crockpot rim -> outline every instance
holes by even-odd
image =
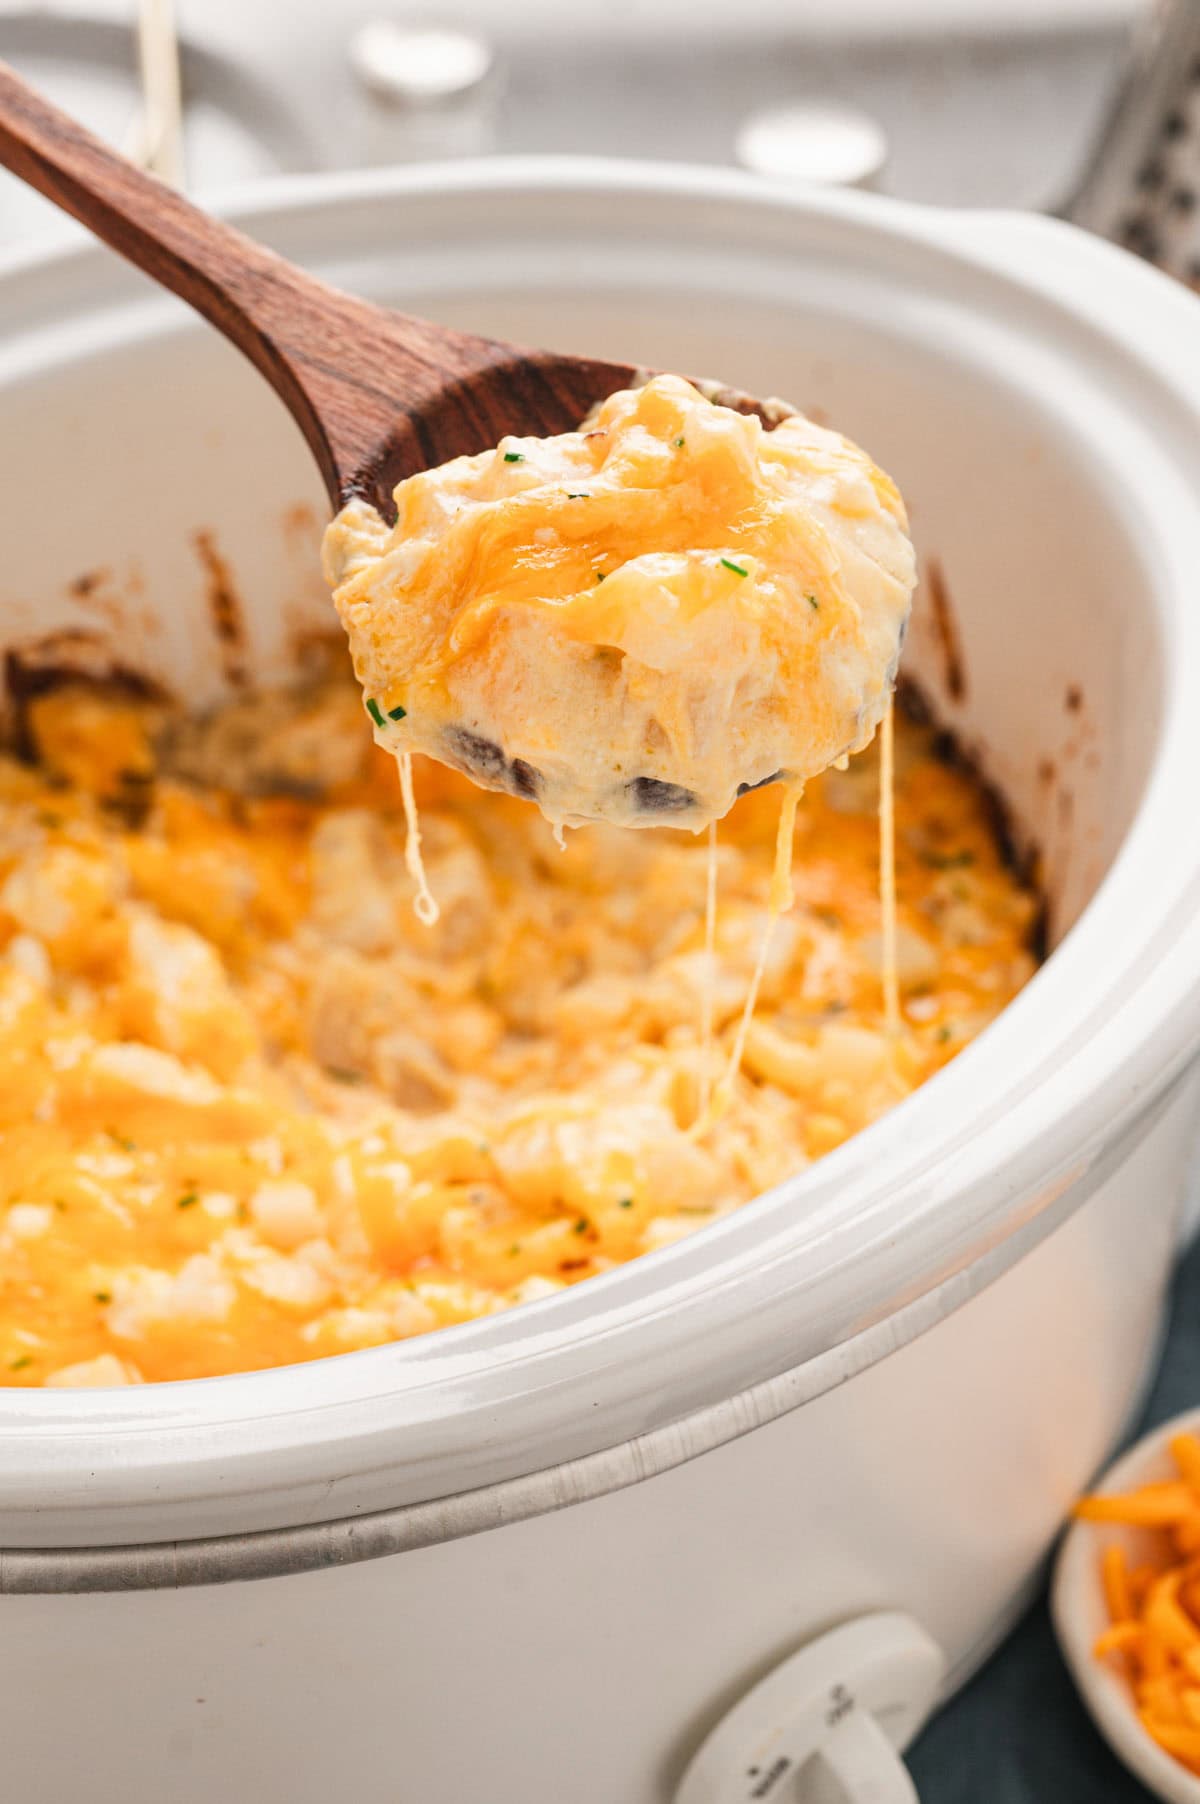
[[[222,1400],[259,1400],[241,1419],[279,1418],[279,1386],[319,1391],[321,1368],[378,1372],[382,1380],[407,1365],[434,1386],[448,1381],[431,1368],[471,1365],[470,1349],[481,1349],[483,1361],[493,1368],[501,1345],[516,1343],[541,1359],[554,1350],[539,1345],[572,1311],[585,1317],[590,1333],[574,1338],[592,1340],[652,1322],[663,1306],[664,1277],[696,1260],[699,1246],[705,1267],[721,1266],[720,1246],[728,1250],[731,1226],[756,1243],[752,1250],[761,1275],[768,1245],[782,1260],[799,1252],[796,1245],[782,1250],[758,1233],[770,1212],[822,1187],[827,1191],[862,1164],[861,1148],[868,1141],[873,1156],[896,1132],[896,1124],[912,1110],[906,1104],[820,1164],[775,1188],[714,1228],[574,1290],[482,1324],[473,1323],[414,1342],[349,1354],[307,1365],[114,1392],[56,1392],[13,1390],[0,1393],[0,1444],[10,1456],[53,1433],[59,1479],[83,1477],[86,1467],[121,1465],[113,1450],[169,1428],[198,1443],[194,1455],[211,1476],[223,1463],[220,1435],[236,1418],[221,1410]],[[1005,259],[1004,234],[1033,235],[1041,246],[1061,248],[1066,240],[1073,260],[1099,260],[1110,276],[1138,289],[1140,300],[1153,295],[1163,314],[1178,314],[1180,301],[1191,311],[1197,304],[1159,276],[1120,253],[1055,222],[1002,215],[945,215],[936,210],[864,196],[797,196],[731,172],[681,165],[644,165],[583,159],[519,158],[430,168],[271,181],[240,192],[227,209],[234,218],[283,229],[311,207],[328,208],[330,203],[470,196],[482,190],[541,195],[576,191],[652,197],[654,204],[720,197],[856,228],[866,224],[874,233],[987,273],[1034,300],[1055,302],[1054,286],[1016,275]],[[1109,1060],[1108,1082],[1119,1071],[1125,1074],[1121,1119],[1130,1118],[1182,1071],[1200,1009],[1200,936],[1192,931],[1189,982],[1176,990],[1168,1016],[1175,1024],[1173,1043],[1152,1074],[1133,1056]],[[1080,1158],[1118,1130],[1112,1109],[1079,1107],[1072,1118],[1073,1139],[1060,1132],[1056,1160],[1042,1154],[1033,1162],[1052,1198],[1063,1191],[1053,1183],[1055,1166],[1077,1178]],[[0,288],[25,274],[46,275],[73,263],[82,271],[98,265],[104,254],[92,246],[51,245],[0,256]],[[650,1308],[635,1312],[636,1321],[595,1326],[615,1291],[649,1292]],[[1145,815],[1152,776],[1113,868],[1086,914],[1068,937],[1068,946],[1077,939],[1128,852],[1130,839]],[[1195,919],[1195,908],[1186,905],[1199,887],[1193,865],[1190,891],[1181,888],[1175,913]],[[1043,987],[1044,971],[1001,1020],[1029,1012],[1023,1004]],[[990,1277],[1007,1263],[1003,1236],[985,1261]],[[922,1295],[946,1291],[945,1273],[930,1267]],[[989,1034],[957,1059],[951,1071],[971,1068]],[[450,1376],[449,1388],[467,1389],[480,1377],[461,1369]],[[336,1410],[343,1398],[305,1404],[296,1414]],[[824,1223],[829,1240],[867,1218],[857,1214],[853,1222]],[[197,1476],[186,1459],[173,1475],[187,1490]],[[684,1304],[709,1309],[716,1291],[708,1284],[701,1300],[693,1293]],[[379,1402],[381,1384],[364,1384],[359,1401]],[[1143,1051],[1150,1031],[1143,1025],[1141,1037],[1132,1036],[1127,1048]],[[924,1098],[948,1087],[941,1076],[921,1091]],[[1037,1218],[1047,1232],[1056,1209],[1047,1205]],[[1076,294],[1067,312],[1082,321],[1082,299]],[[810,1351],[794,1369],[814,1364],[822,1355]],[[1173,932],[1178,943],[1185,939],[1185,924],[1175,920]],[[953,1277],[955,1255],[948,1245],[943,1251]],[[1192,428],[1200,394],[1193,397],[1190,421]],[[7,1515],[0,1489],[0,1522]],[[576,1372],[569,1381],[578,1389],[582,1377]],[[168,1475],[158,1466],[156,1485]],[[1028,1165],[1029,1144],[1020,1147]],[[775,1242],[796,1238],[784,1232]],[[1125,339],[1126,362],[1133,361]]]

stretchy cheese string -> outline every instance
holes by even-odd
[[[894,704],[890,699],[880,728],[880,781],[879,804],[880,854],[880,901],[882,956],[882,987],[885,1022],[889,1036],[896,1037],[900,1027],[899,989],[897,951],[897,913],[895,847],[895,805]]]
[[[770,913],[774,917],[791,909],[794,898],[792,876],[795,820],[803,789],[799,783],[785,783],[777,833],[775,853],[769,897]]]
[[[406,828],[405,861],[408,872],[416,887],[414,910],[424,925],[432,927],[438,921],[440,913],[439,907],[429,888],[422,855],[419,816],[413,788],[412,753],[403,752],[397,755]]]
[[[707,848],[704,960],[701,1000],[701,1063],[700,1094],[698,1116],[702,1120],[707,1117],[711,1101],[712,1083],[716,925],[718,876],[718,823],[713,819],[708,826]]]
[[[741,1068],[748,1032],[755,1010],[776,923],[781,913],[789,909],[793,901],[792,868],[795,818],[802,791],[801,785],[789,782],[784,788],[776,842],[775,856],[769,895],[768,915],[727,1070],[719,1085],[716,1100],[722,1103],[727,1100]]]
[[[895,1036],[900,1028],[895,861],[895,806],[894,704],[890,699],[880,728],[880,892],[882,985],[885,1021],[889,1035]],[[778,828],[767,920],[727,1069],[713,1103],[726,1101],[742,1065],[749,1028],[755,1011],[776,922],[795,900],[792,879],[795,817],[802,792],[801,785],[790,784],[785,787]],[[701,1110],[700,1124],[706,1124],[712,1108]]]

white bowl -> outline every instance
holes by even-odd
[[[1057,1555],[1051,1597],[1052,1614],[1061,1649],[1084,1701],[1113,1750],[1150,1790],[1172,1804],[1200,1804],[1200,1781],[1155,1742],[1139,1722],[1129,1685],[1115,1663],[1094,1657],[1094,1644],[1109,1622],[1101,1578],[1101,1554],[1106,1545],[1120,1544],[1134,1565],[1151,1557],[1156,1543],[1151,1531],[1114,1523],[1079,1520],[1070,1527]],[[1174,1418],[1151,1431],[1109,1468],[1094,1489],[1101,1494],[1119,1493],[1177,1475],[1168,1444],[1177,1433],[1200,1433],[1199,1407]]]

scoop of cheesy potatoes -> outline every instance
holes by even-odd
[[[346,506],[325,535],[325,564],[378,740],[393,753],[421,752],[469,774],[478,784],[533,799],[551,822],[699,826],[725,815],[739,793],[779,776],[798,785],[869,741],[889,701],[916,574],[903,505],[893,482],[846,438],[797,415],[766,431],[759,419],[713,404],[682,378],[660,377],[609,398],[585,429],[548,439],[508,437],[495,449],[412,477],[398,486],[393,528],[361,500]]]

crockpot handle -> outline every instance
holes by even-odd
[[[939,1647],[912,1618],[898,1613],[881,1613],[852,1620],[808,1643],[754,1685],[712,1729],[694,1756],[675,1794],[674,1804],[753,1804],[762,1798],[789,1804],[917,1804],[918,1794],[900,1754],[930,1713],[942,1684],[946,1663]],[[797,1791],[797,1780],[803,1771],[805,1789]]]

